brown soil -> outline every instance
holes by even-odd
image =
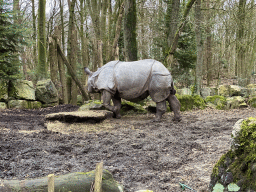
[[[151,122],[154,114],[140,115],[128,115],[118,119],[108,119],[100,123],[91,125],[81,122],[78,129],[71,129],[72,125],[66,126],[64,130],[57,126],[51,132],[45,128],[44,115],[51,113],[77,110],[78,106],[64,105],[55,107],[36,110],[5,110],[0,113],[0,179],[20,179],[40,177],[53,173],[57,175],[72,172],[82,172],[94,169],[96,164],[103,160],[105,168],[112,172],[114,178],[124,186],[126,191],[132,192],[142,189],[148,189],[158,192],[166,191],[171,192],[181,191],[179,182],[185,184],[195,190],[200,191],[206,190],[210,180],[210,174],[215,163],[229,148],[229,143],[232,127],[238,119],[252,116],[256,116],[256,109],[246,109],[223,111],[210,109],[182,112],[183,120],[177,124],[172,121],[173,113],[165,113],[162,122]]]

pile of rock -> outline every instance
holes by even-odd
[[[223,187],[223,191],[230,191],[228,188],[231,184],[237,188],[237,190],[233,190],[231,191],[247,192],[256,192],[256,184],[255,180],[256,176],[256,140],[255,142],[256,134],[256,118],[249,118],[245,120],[241,119],[234,125],[231,137],[231,146],[229,151],[221,157],[214,167],[211,176],[211,181],[209,187],[212,192],[218,185]]]
[[[39,81],[38,81],[36,85],[37,86],[34,86],[32,81],[23,80],[19,80],[13,81],[12,82],[8,84],[8,83],[4,81],[0,81],[0,109],[12,108],[23,109],[32,109],[44,107],[49,106],[53,106],[57,105],[59,100],[58,97],[58,92],[53,83],[50,79]]]

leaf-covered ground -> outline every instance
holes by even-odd
[[[150,189],[156,192],[169,191],[181,191],[179,182],[184,184],[198,191],[207,191],[212,169],[217,160],[229,149],[229,143],[232,127],[238,119],[256,115],[256,109],[244,109],[224,111],[210,109],[182,112],[183,120],[177,124],[172,121],[173,113],[166,113],[161,122],[151,122],[154,114],[138,115],[128,115],[118,119],[109,119],[97,124],[80,123],[76,124],[67,124],[59,123],[51,124],[51,131],[46,129],[44,118],[45,114],[68,111],[75,111],[79,107],[68,105],[54,107],[37,110],[5,110],[0,112],[0,179],[19,179],[40,177],[53,173],[57,175],[72,172],[93,170],[98,162],[103,160],[105,168],[111,171],[115,179],[121,183],[127,191],[131,192],[142,189]]]

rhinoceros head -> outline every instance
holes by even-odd
[[[94,82],[94,78],[91,76],[93,76],[93,72],[91,72],[86,66],[84,69],[85,73],[89,76],[88,79],[88,84],[87,85],[89,94],[90,93],[96,92],[99,91],[95,89]]]

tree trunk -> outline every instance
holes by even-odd
[[[33,66],[34,68],[38,62],[37,57],[37,48],[36,43],[37,45],[36,40],[36,32],[37,34],[36,27],[36,20],[35,9],[35,5],[34,0],[32,0],[32,10],[33,26],[33,37],[32,35],[33,43],[33,63],[34,61]]]
[[[176,49],[178,45],[178,41],[180,33],[183,31],[184,25],[185,27],[187,17],[193,5],[196,0],[189,0],[187,4],[186,5],[183,15],[182,19],[178,26],[179,26],[177,30],[176,31],[172,44],[169,49],[168,55],[167,53],[165,60],[166,58],[167,62],[169,65],[170,66],[173,61],[173,56]]]
[[[64,25],[63,10],[62,0],[59,0],[60,12],[61,22],[61,26],[62,34],[61,32],[62,36],[61,40],[62,44],[62,49],[65,50],[65,40]]]
[[[86,7],[84,5],[84,0],[80,0],[80,18],[81,24],[80,31],[79,35],[80,34],[81,47],[82,59],[82,64],[83,68],[86,67],[88,67],[89,63],[88,45],[88,40],[85,34],[84,29],[84,17],[87,17],[84,14]],[[87,83],[87,75],[84,73],[83,72],[82,79],[82,84],[86,85]]]
[[[74,16],[74,11],[76,0],[72,0],[72,1],[69,8],[69,21],[68,40],[68,45],[67,54],[68,60],[71,65],[73,69],[74,73],[76,73],[76,64],[77,60],[76,55],[77,37],[77,34],[75,29]],[[72,105],[77,105],[77,88],[74,81],[71,80],[73,79],[69,77],[68,80],[68,93],[69,103],[74,104]]]
[[[114,57],[116,61],[116,59],[117,53],[116,55],[117,48],[119,52],[119,48],[117,46],[120,35],[122,24],[123,15],[124,11],[124,5],[123,3],[120,7],[119,15],[117,20],[116,27],[115,35],[111,49],[108,60],[109,61],[113,60]]]
[[[196,34],[197,50],[197,55],[196,72],[196,94],[200,95],[201,88],[202,84],[202,75],[203,57],[203,47],[202,30],[202,23],[201,6],[201,0],[196,0],[195,5],[195,30]]]
[[[44,79],[47,77],[46,52],[46,48],[45,29],[45,12],[46,0],[39,0],[38,15],[38,56],[37,75],[37,79],[39,80]]]
[[[246,0],[239,0],[238,14],[237,17],[238,21],[238,25],[236,35],[237,39],[236,40],[236,50],[237,54],[236,65],[236,73],[239,78],[244,79],[246,78],[246,71],[245,52],[245,43],[244,39],[245,33],[245,10]]]
[[[62,93],[58,96],[62,99],[63,104],[68,104],[68,99],[67,88],[66,79],[65,70],[62,58],[60,54],[58,54],[58,49],[57,47],[60,42],[61,36],[60,25],[59,27],[55,27],[55,33],[54,31],[55,36],[54,36],[56,48],[57,48],[57,54],[58,63],[58,67],[60,79],[61,85],[61,89],[60,93]]]
[[[137,37],[136,28],[136,19],[137,21],[136,14],[136,0],[125,0],[124,17],[124,43],[126,60],[129,61],[136,61],[137,59],[137,46],[136,35]]]
[[[212,38],[210,21],[211,19],[210,4],[210,0],[207,0],[206,3],[206,8],[208,11],[206,17],[207,18],[206,23],[206,31],[205,29],[206,35],[206,51],[205,60],[207,79],[207,84],[208,88],[212,79]]]
[[[53,83],[57,89],[59,89],[58,82],[58,64],[57,51],[57,47],[56,42],[51,36],[49,39],[49,55],[50,71],[50,76]]]
[[[90,171],[92,172],[83,173],[85,172],[69,173],[70,174],[56,176],[54,179],[54,190],[58,192],[67,192],[71,191],[76,192],[90,192],[90,190],[95,180],[95,171]],[[23,180],[2,180],[0,187],[0,191],[10,192],[13,191],[21,192],[24,191],[38,191],[47,192],[48,190],[48,177],[44,177],[40,178],[31,179]],[[120,187],[121,187],[113,178],[113,177],[109,171],[105,170],[104,169],[102,176],[102,192],[120,192],[119,186]]]
[[[167,3],[167,15],[166,19],[167,29],[167,41],[169,48],[172,45],[174,40],[175,34],[178,28],[179,19],[180,5],[180,0],[168,0]]]

